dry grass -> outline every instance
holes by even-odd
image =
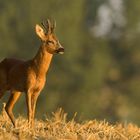
[[[67,114],[62,111],[64,110],[60,109],[54,113],[50,119],[46,118],[46,120],[44,121],[35,120],[35,128],[31,130],[28,126],[27,120],[23,117],[19,117],[16,122],[17,126],[16,128],[13,128],[4,110],[2,111],[2,115],[0,115],[0,140],[33,140],[31,139],[38,140],[140,140],[140,129],[136,125],[130,124],[125,125],[121,124],[111,125],[108,122],[104,121],[100,121],[93,120],[81,123],[79,123],[75,122],[74,118],[70,121],[66,121]]]

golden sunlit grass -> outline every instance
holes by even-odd
[[[27,120],[26,119],[22,117],[18,117],[17,121],[16,122],[17,127],[13,128],[4,110],[3,110],[1,115],[0,116],[0,140],[29,140],[33,139],[38,140],[140,140],[140,129],[136,125],[130,124],[125,125],[121,124],[112,125],[105,121],[99,121],[93,120],[81,123],[77,123],[74,119],[67,121],[67,115],[61,108],[54,113],[52,113],[52,118],[51,116],[48,120],[47,116],[45,121],[35,120],[35,128],[31,130],[28,126]]]

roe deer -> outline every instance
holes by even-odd
[[[34,124],[34,119],[36,104],[37,99],[40,93],[44,86],[46,78],[46,74],[50,65],[50,63],[52,59],[53,54],[60,53],[60,54],[64,53],[64,49],[59,42],[54,32],[55,27],[55,23],[51,24],[50,20],[46,20],[48,21],[42,24],[44,28],[44,29],[39,25],[37,24],[35,30],[36,28],[36,33],[40,38],[42,42],[42,43],[37,53],[33,59],[26,61],[9,58],[5,58],[4,60],[0,62],[0,98],[3,96],[5,91],[9,90],[11,94],[9,99],[6,105],[5,109],[14,126],[15,126],[15,119],[12,111],[15,104],[23,91],[26,95],[26,100],[28,112],[28,121],[31,126],[35,125]]]

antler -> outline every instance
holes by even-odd
[[[51,31],[54,32],[54,30],[56,27],[56,22],[57,21],[53,20],[53,23],[51,27]]]
[[[41,23],[44,28],[45,29],[47,34],[53,33],[56,26],[56,21],[54,20],[52,25],[49,19],[48,18],[46,22],[44,21]]]
[[[50,34],[51,32],[51,23],[49,19],[47,19],[47,22],[44,21],[41,23],[44,28],[45,29],[47,34]]]

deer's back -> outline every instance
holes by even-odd
[[[12,67],[16,67],[15,66],[24,62],[25,61],[17,59],[11,58],[6,58],[0,62],[0,69],[6,70],[5,71],[7,74],[11,69]]]

